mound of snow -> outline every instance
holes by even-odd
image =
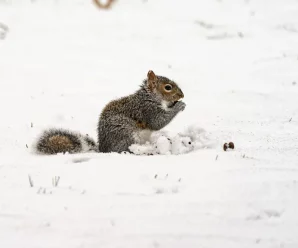
[[[196,126],[189,126],[185,131],[177,134],[171,134],[170,132],[162,131],[158,131],[153,133],[149,141],[144,144],[134,144],[129,147],[130,151],[138,155],[166,155],[175,154],[173,155],[185,154],[196,150],[214,147],[215,143],[216,142],[212,141],[211,135],[201,128]]]

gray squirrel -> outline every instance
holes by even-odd
[[[147,78],[142,83],[139,90],[132,94],[110,102],[105,106],[100,115],[97,128],[98,138],[97,143],[86,135],[67,130],[54,128],[44,131],[38,139],[35,146],[37,152],[43,154],[72,153],[77,153],[91,151],[103,152],[104,153],[115,152],[119,153],[124,152],[130,152],[129,147],[133,144],[143,144],[150,139],[151,133],[161,129],[168,125],[179,112],[184,110],[186,105],[184,102],[180,101],[184,96],[183,92],[175,82],[165,77],[155,75],[151,69],[147,74]]]

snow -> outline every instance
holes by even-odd
[[[134,154],[141,155],[170,155],[172,154],[176,155],[180,155],[192,152],[196,150],[201,149],[216,148],[216,142],[212,136],[203,129],[199,127],[195,126],[190,126],[183,132],[174,134],[170,132],[164,131],[153,132],[150,137],[148,141],[143,144],[134,144],[129,147],[130,151]]]
[[[298,46],[298,2],[294,0],[201,0],[147,0],[116,1],[109,11],[97,9],[90,1],[74,0],[1,0],[0,5],[0,91],[1,120],[0,129],[0,247],[50,248],[135,247],[173,248],[177,247],[278,248],[298,248],[298,199],[298,103]],[[101,109],[111,100],[129,94],[137,89],[149,70],[175,80],[184,91],[186,107],[164,130],[153,135],[151,143],[133,147],[142,154],[153,150],[154,156],[138,156],[130,154],[103,154],[89,153],[70,155],[41,156],[32,153],[32,145],[43,130],[51,127],[68,128],[96,138],[96,126]],[[231,141],[235,142],[235,150],[222,151],[223,143]],[[60,177],[57,187],[52,184],[54,177]],[[29,177],[33,184],[30,188]]]

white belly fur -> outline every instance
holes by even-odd
[[[150,141],[151,136],[152,132],[151,130],[145,129],[144,130],[138,131],[134,133],[134,138],[136,143],[139,144],[144,144],[148,141]]]

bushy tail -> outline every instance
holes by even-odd
[[[79,133],[63,129],[50,128],[52,129],[44,131],[38,139],[35,145],[35,149],[37,153],[44,154],[71,153],[69,154],[78,153],[92,151],[97,151],[97,146],[96,142],[87,135],[83,135]]]

